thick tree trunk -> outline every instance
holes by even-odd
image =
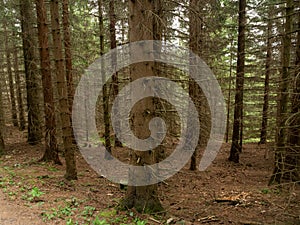
[[[130,11],[129,20],[129,34],[130,42],[153,39],[155,36],[153,32],[154,28],[154,18],[152,13],[155,9],[154,0],[143,0],[141,1],[129,0],[129,13]],[[125,198],[122,203],[125,208],[134,208],[138,211],[148,213],[160,211],[162,210],[162,206],[159,200],[157,190],[157,184],[144,186],[129,186]],[[151,98],[147,98],[140,102],[139,101],[139,106],[133,108],[131,118],[133,118],[132,124],[132,128],[137,137],[141,139],[147,138],[150,134],[148,128],[149,122],[155,115],[155,105]],[[131,151],[130,165],[140,166],[155,164],[157,159],[157,151]],[[154,62],[141,62],[143,63],[138,63],[131,66],[130,71],[132,81],[142,77],[151,76],[155,75],[155,68]],[[148,179],[137,174],[134,174],[130,172],[129,175],[129,179]]]
[[[287,151],[286,147],[287,135],[286,123],[288,110],[288,100],[289,94],[288,94],[290,78],[291,77],[290,73],[290,62],[291,40],[292,23],[293,5],[293,0],[287,0],[286,7],[286,15],[285,28],[283,36],[282,65],[282,69],[280,82],[279,89],[279,100],[277,110],[277,130],[276,139],[275,162],[275,167],[271,178],[269,184],[277,184],[281,183],[283,177],[285,172],[285,159]]]
[[[154,10],[153,10],[155,17],[153,23],[153,40],[162,40],[163,31],[164,29],[162,20],[163,21],[164,20],[163,15],[163,1],[161,0],[158,0],[154,1]],[[155,106],[155,113],[157,117],[163,117],[162,113],[166,113],[166,108],[168,107],[164,105],[161,101],[161,99],[155,98],[153,99],[153,103]],[[156,162],[158,163],[163,160],[164,160],[166,156],[165,152],[166,148],[163,143],[155,149],[156,153]],[[160,77],[163,66],[158,62],[154,62],[154,76],[156,76]],[[160,46],[156,46],[155,51],[156,56],[159,58],[159,54],[161,54],[161,48]]]
[[[69,12],[69,0],[63,0],[62,3],[62,11],[63,9],[62,15],[63,19],[62,20],[63,26],[64,44],[65,60],[66,78],[68,95],[68,99],[69,109],[70,113],[72,113],[73,104],[73,100],[75,92],[73,81],[73,69],[72,62],[71,41],[70,25]],[[75,146],[74,146],[76,149],[76,142],[73,130],[73,126],[72,128],[72,141]],[[72,123],[72,118],[70,115],[71,125]]]
[[[37,21],[38,27],[38,35],[40,50],[41,69],[44,98],[45,122],[46,133],[45,134],[45,152],[41,160],[44,161],[53,161],[54,163],[61,164],[58,154],[58,148],[56,136],[56,129],[55,112],[53,95],[53,91],[51,71],[51,66],[49,50],[48,39],[48,35],[49,31],[47,23],[47,14],[44,0],[36,0]]]
[[[60,117],[62,126],[63,143],[64,145],[66,164],[66,171],[65,178],[69,180],[73,180],[77,179],[76,161],[74,156],[73,135],[73,131],[71,125],[71,114],[69,109],[67,85],[65,79],[65,72],[63,55],[62,50],[62,41],[60,29],[59,14],[59,4],[58,0],[50,0],[50,7],[51,21],[53,42],[54,46],[53,50],[54,54],[56,71],[55,69],[56,76],[59,104]]]
[[[242,150],[242,135],[243,101],[243,93],[244,81],[245,59],[245,42],[246,20],[246,0],[239,0],[239,15],[238,38],[238,53],[237,64],[236,87],[235,101],[234,114],[234,120],[232,138],[232,143],[230,153],[229,160],[239,164],[239,155]]]
[[[16,84],[17,98],[18,107],[19,121],[19,129],[20,131],[24,131],[25,129],[25,117],[24,113],[23,100],[22,93],[20,76],[18,58],[18,50],[16,46],[15,45],[14,54],[14,71]]]
[[[190,0],[189,7],[189,47],[191,51],[201,57],[202,53],[203,41],[203,33],[202,35],[203,29],[203,18],[201,18],[201,10],[202,2],[198,0]],[[198,110],[199,116],[200,121],[201,119],[201,105],[200,101],[198,101],[201,96],[204,96],[200,88],[199,90],[198,84],[191,78],[189,78],[189,95],[192,99]],[[197,157],[200,145],[201,139],[201,137],[199,137],[198,145],[193,154],[191,158],[190,169],[191,170],[196,170],[197,168]],[[195,62],[191,62],[192,66]],[[190,71],[190,74],[194,72]],[[190,68],[190,70],[194,69]],[[191,59],[192,61],[192,56]]]
[[[289,120],[289,132],[287,144],[287,153],[285,159],[285,166],[286,172],[284,178],[289,181],[293,181],[298,182],[300,181],[300,113],[300,55],[300,12],[298,12],[298,23],[296,47],[296,53],[295,68],[293,82],[292,81],[293,88],[293,92],[291,96],[291,114]]]
[[[72,61],[71,42],[70,26],[69,11],[69,0],[63,0],[62,6],[63,10],[63,29],[64,39],[65,57],[66,77],[68,93],[68,100],[69,108],[70,112],[72,112],[73,102],[74,93],[75,93],[73,82],[73,70]]]
[[[28,135],[27,139],[28,143],[33,145],[41,142],[42,136],[42,126],[40,104],[40,99],[41,94],[40,87],[40,83],[38,77],[36,61],[36,54],[35,50],[36,46],[36,41],[34,38],[35,34],[34,29],[34,21],[31,0],[20,0],[21,21],[23,46],[24,62],[26,80],[27,102],[27,109],[28,115],[27,119],[28,125]]]

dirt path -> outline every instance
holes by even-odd
[[[10,201],[6,199],[5,195],[0,190],[0,225],[40,225],[45,224],[37,215],[31,212],[30,208],[27,209],[16,204],[16,202],[10,202]]]

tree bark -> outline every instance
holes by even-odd
[[[201,57],[202,53],[203,41],[203,18],[201,18],[202,15],[200,14],[201,10],[202,2],[198,0],[190,0],[189,7],[189,47],[191,51]],[[189,78],[189,95],[193,101],[197,108],[199,114],[199,118],[201,121],[201,104],[199,100],[199,98],[203,97],[203,94],[197,83],[191,78]],[[191,158],[190,169],[191,170],[196,170],[197,168],[197,157],[200,145],[201,139],[203,137],[199,137],[197,148],[195,150]],[[192,66],[195,62],[191,62]],[[191,71],[194,68],[190,68]],[[192,71],[189,72],[192,73]],[[191,59],[192,61],[192,56]],[[188,122],[189,124],[189,119]]]
[[[70,26],[69,11],[69,0],[63,0],[62,6],[63,10],[63,29],[64,39],[65,57],[66,77],[68,93],[68,97],[69,111],[72,112],[73,102],[74,93],[75,93],[73,82],[73,70],[72,61],[71,42]]]
[[[2,90],[3,84],[1,84],[0,89],[0,156],[4,154],[5,153],[5,149],[4,132],[4,124],[5,126],[3,110],[2,93]],[[2,54],[0,54],[0,63],[1,73],[3,70],[3,61]],[[2,82],[2,79],[1,80]]]
[[[72,61],[71,40],[70,26],[69,9],[69,0],[63,0],[62,3],[62,11],[63,9],[62,16],[63,30],[64,40],[65,60],[66,78],[68,95],[68,99],[69,109],[70,113],[72,113],[73,104],[73,100],[75,93],[75,91],[73,81],[73,68]],[[72,129],[72,135],[73,143],[75,148],[77,147],[73,129],[73,126]],[[72,118],[70,115],[71,124],[72,126]]]
[[[116,34],[116,23],[115,4],[115,0],[110,0],[109,4],[109,8],[110,28],[110,47],[111,49],[115,49],[117,47]],[[113,99],[116,98],[119,92],[118,72],[116,72],[112,77],[112,97]],[[115,146],[118,147],[122,147],[122,143],[118,140],[116,133],[119,131],[115,131],[114,139],[115,141]],[[114,54],[112,56],[112,64],[115,68],[117,65],[117,56],[118,55]],[[116,127],[119,127],[119,125],[116,125]]]
[[[154,20],[153,13],[155,9],[155,5],[154,0],[143,0],[141,1],[129,0],[129,36],[130,42],[133,42],[143,40],[151,40],[156,36],[154,33]],[[126,195],[122,203],[125,208],[134,208],[140,212],[150,213],[160,211],[162,211],[162,206],[159,200],[157,190],[157,184],[144,186],[128,186]],[[155,115],[155,105],[152,98],[147,98],[139,102],[139,106],[132,109],[132,128],[137,137],[141,139],[147,138],[150,134],[148,127],[149,122]],[[130,162],[131,165],[140,166],[155,164],[157,159],[157,151],[131,151]],[[155,68],[154,62],[142,62],[130,66],[130,74],[132,81],[142,77],[151,76],[155,75]],[[138,174],[133,174],[130,170],[129,175],[129,179],[148,179]]]
[[[18,54],[18,50],[16,46],[15,45],[14,54],[14,71],[16,84],[17,98],[18,107],[19,121],[19,129],[20,131],[24,131],[25,129],[25,117],[24,112],[23,101],[21,85],[20,74],[19,69]]]
[[[226,129],[226,133],[225,135],[226,137],[225,140],[227,144],[229,140],[230,119],[231,103],[231,99],[232,83],[232,79],[233,61],[233,52],[231,52],[230,55],[230,63],[229,80],[228,94],[227,105],[227,112]],[[232,50],[234,38],[232,36],[231,44],[231,48]]]
[[[103,113],[104,127],[104,136],[105,142],[104,144],[107,151],[105,155],[105,159],[112,159],[111,143],[110,136],[110,128],[109,107],[109,99],[108,88],[107,84],[103,84],[102,93],[103,93],[102,98]],[[103,9],[103,2],[102,0],[98,0],[98,6],[99,20],[99,24],[100,52],[101,57],[104,53],[104,35],[105,31],[104,30]],[[104,80],[104,76],[102,76],[103,81]],[[100,73],[103,74],[103,72]]]
[[[287,0],[286,5],[286,18],[284,26],[284,32],[282,41],[283,45],[282,54],[282,68],[280,81],[279,88],[279,100],[277,110],[277,128],[276,139],[275,162],[275,167],[269,183],[270,184],[280,184],[284,175],[285,171],[285,159],[287,151],[286,147],[287,135],[286,123],[288,110],[288,100],[289,94],[288,94],[290,78],[291,77],[290,66],[291,41],[292,22],[293,6],[293,0]]]
[[[236,87],[235,99],[234,116],[234,120],[232,138],[232,143],[230,153],[229,160],[239,164],[239,155],[242,150],[242,132],[243,98],[244,77],[245,63],[245,42],[246,20],[246,0],[239,0],[239,15],[238,38],[238,53],[237,64]]]
[[[55,60],[55,64],[56,70],[55,70],[57,85],[58,94],[59,102],[59,109],[62,126],[63,143],[64,145],[66,164],[66,169],[65,178],[68,180],[73,180],[77,179],[76,161],[74,156],[73,135],[73,131],[71,125],[71,114],[69,109],[68,98],[68,94],[67,85],[65,79],[65,72],[63,55],[62,50],[62,41],[60,28],[59,15],[59,4],[58,0],[51,0],[50,3],[51,25],[52,29],[52,34],[54,47],[53,50]]]
[[[300,181],[300,113],[300,55],[300,12],[298,12],[298,27],[297,31],[296,50],[295,70],[292,84],[293,86],[293,91],[291,97],[291,113],[289,119],[289,131],[287,145],[287,154],[285,158],[285,168],[287,172],[285,174],[284,179],[295,182]]]
[[[265,75],[264,94],[264,100],[262,116],[261,132],[260,137],[260,144],[266,144],[267,140],[267,131],[268,119],[269,99],[269,82],[271,70],[272,56],[272,43],[271,39],[272,33],[272,22],[270,18],[271,18],[271,8],[270,8],[268,20],[267,31],[267,52],[265,70]]]
[[[54,163],[61,164],[58,153],[58,148],[56,136],[56,130],[55,111],[53,95],[53,91],[51,70],[51,66],[49,49],[48,40],[48,35],[49,31],[47,23],[47,14],[44,0],[36,0],[37,21],[38,27],[38,35],[40,50],[40,58],[42,79],[44,98],[45,122],[45,127],[46,131],[45,136],[45,152],[41,160],[42,161],[53,161]]]
[[[40,87],[40,82],[38,78],[37,68],[36,61],[36,53],[35,51],[36,41],[34,38],[35,34],[33,25],[35,24],[33,16],[33,12],[32,7],[31,0],[20,0],[21,21],[23,46],[24,62],[26,82],[27,104],[27,109],[28,117],[27,115],[28,129],[28,134],[27,139],[28,143],[32,145],[40,143],[42,138],[42,127],[40,105],[40,99],[41,94]]]

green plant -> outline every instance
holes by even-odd
[[[266,194],[270,193],[270,190],[266,188],[265,188],[260,191],[264,194]]]
[[[28,198],[27,198],[29,201],[33,201],[34,199],[38,198],[42,195],[44,194],[44,193],[40,191],[38,187],[34,187],[31,189],[32,190],[28,192]]]
[[[6,182],[2,181],[0,181],[0,188],[6,188]]]
[[[10,196],[18,195],[17,194],[17,192],[11,191],[7,194]]]
[[[9,180],[9,185],[14,186],[15,185],[15,181],[13,180]]]
[[[50,220],[54,218],[59,218],[63,219],[70,216],[74,214],[74,212],[73,211],[77,208],[72,208],[69,206],[64,206],[66,207],[59,206],[58,209],[53,208],[52,207],[51,212],[45,212],[45,210],[42,214],[42,216],[46,219]],[[70,223],[70,225],[72,221],[71,219]]]
[[[26,188],[25,190],[25,187],[20,187],[20,191],[23,192],[25,192]]]
[[[82,216],[86,217],[87,216],[91,217],[93,214],[95,210],[95,207],[89,206],[85,206],[84,209],[81,214],[82,214]]]
[[[108,222],[104,219],[105,220],[100,220],[98,216],[92,221],[92,225],[109,225],[109,223],[106,223]]]
[[[53,212],[49,213],[48,213],[44,211],[42,213],[43,218],[44,216],[43,220],[45,221],[45,219],[50,220],[54,218],[58,215],[58,213],[55,208],[52,208],[51,211]]]
[[[59,217],[68,216],[70,216],[74,214],[73,210],[75,210],[75,208],[71,208],[70,206],[63,207],[59,206],[58,211],[59,209]]]
[[[107,218],[115,216],[117,213],[118,212],[114,209],[112,210],[106,210],[100,213],[99,215],[102,217]]]
[[[79,224],[76,220],[75,224],[72,219],[73,218],[69,218],[66,223],[66,225],[78,225]]]
[[[142,220],[139,218],[135,218],[134,221],[135,224],[138,225],[146,225],[147,223],[147,221]]]

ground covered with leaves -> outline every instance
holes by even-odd
[[[7,153],[0,158],[0,225],[31,224],[65,224],[69,225],[82,224],[135,224],[139,225],[152,224],[278,224],[286,225],[300,224],[300,189],[299,184],[291,183],[285,185],[268,187],[268,183],[273,167],[272,151],[269,152],[269,157],[264,157],[266,152],[263,148],[259,148],[256,144],[247,144],[243,150],[240,164],[234,164],[227,161],[230,145],[224,144],[217,158],[205,172],[195,171],[189,171],[187,166],[180,171],[174,176],[159,185],[159,196],[165,210],[162,214],[146,215],[138,213],[134,210],[124,211],[118,210],[118,205],[125,193],[117,184],[112,183],[95,173],[77,152],[78,181],[67,181],[63,178],[64,172],[64,165],[60,166],[49,163],[38,162],[43,153],[43,145],[29,146],[26,142],[25,134],[21,133],[12,127],[7,127]]]

